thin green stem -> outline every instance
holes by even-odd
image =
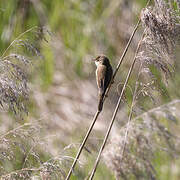
[[[33,27],[27,30],[21,34],[11,42],[11,43],[4,52],[1,57],[2,59],[3,57],[7,52],[9,49],[16,41],[17,40],[23,36],[25,34],[31,31],[36,28],[38,27],[36,26]]]
[[[125,133],[124,140],[124,144],[122,149],[121,160],[123,159],[124,153],[126,146],[126,142],[128,134],[129,126],[130,123],[132,118],[133,112],[134,104],[136,97],[136,95],[138,87],[138,81],[140,76],[142,65],[142,63],[141,63],[138,70],[137,81],[136,79],[135,89],[133,95],[133,97],[130,109],[130,113],[128,118],[127,127]],[[144,36],[144,32],[143,35],[140,41],[139,40],[138,49],[139,51],[140,46]],[[135,55],[135,59],[136,59],[138,52],[138,50]]]
[[[79,159],[79,157],[81,153],[88,138],[92,130],[97,119],[100,112],[98,111],[97,111],[91,124],[86,134],[80,147],[78,151],[71,167],[66,178],[66,180],[70,180],[69,179],[73,171],[78,159]]]

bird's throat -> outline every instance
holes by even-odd
[[[98,67],[99,63],[98,61],[95,61],[96,66]]]

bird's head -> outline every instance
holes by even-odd
[[[109,65],[109,59],[104,55],[100,55],[98,56],[94,59],[93,60],[95,63],[97,67],[99,64],[104,65]]]

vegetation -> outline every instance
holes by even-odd
[[[1,108],[0,125],[0,178],[4,180],[25,179],[40,179],[44,180],[57,179],[65,179],[73,164],[77,159],[77,163],[73,170],[70,179],[122,179],[149,179],[178,180],[180,176],[179,146],[180,94],[180,80],[179,73],[180,65],[178,60],[180,36],[180,3],[176,0],[152,0],[148,5],[146,0],[137,1],[119,0],[108,1],[58,0],[9,0],[0,2],[0,12],[2,19],[0,23],[0,104]],[[96,114],[98,94],[95,78],[95,66],[91,59],[100,54],[107,54],[115,71],[114,82],[111,86],[101,114]],[[82,142],[94,118],[96,122],[83,147]],[[130,42],[130,46],[126,46],[133,32],[136,22],[138,25],[136,31]],[[78,149],[82,146],[82,151],[76,160]],[[122,57],[125,47],[127,47],[127,53]]]

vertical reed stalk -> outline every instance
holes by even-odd
[[[70,180],[68,179],[70,178],[74,168],[81,153],[88,138],[91,132],[98,117],[100,113],[100,112],[97,111],[89,128],[87,132],[79,149],[77,153],[73,163],[70,169],[66,178],[66,180]],[[137,30],[140,23],[140,19],[139,19],[136,25],[128,42],[121,57],[117,66],[114,72],[112,80],[113,81],[121,65],[128,50],[134,36]],[[111,87],[112,82],[111,84],[110,82],[108,89],[107,89],[105,94],[107,95]],[[104,101],[106,97],[107,96],[104,96]]]

